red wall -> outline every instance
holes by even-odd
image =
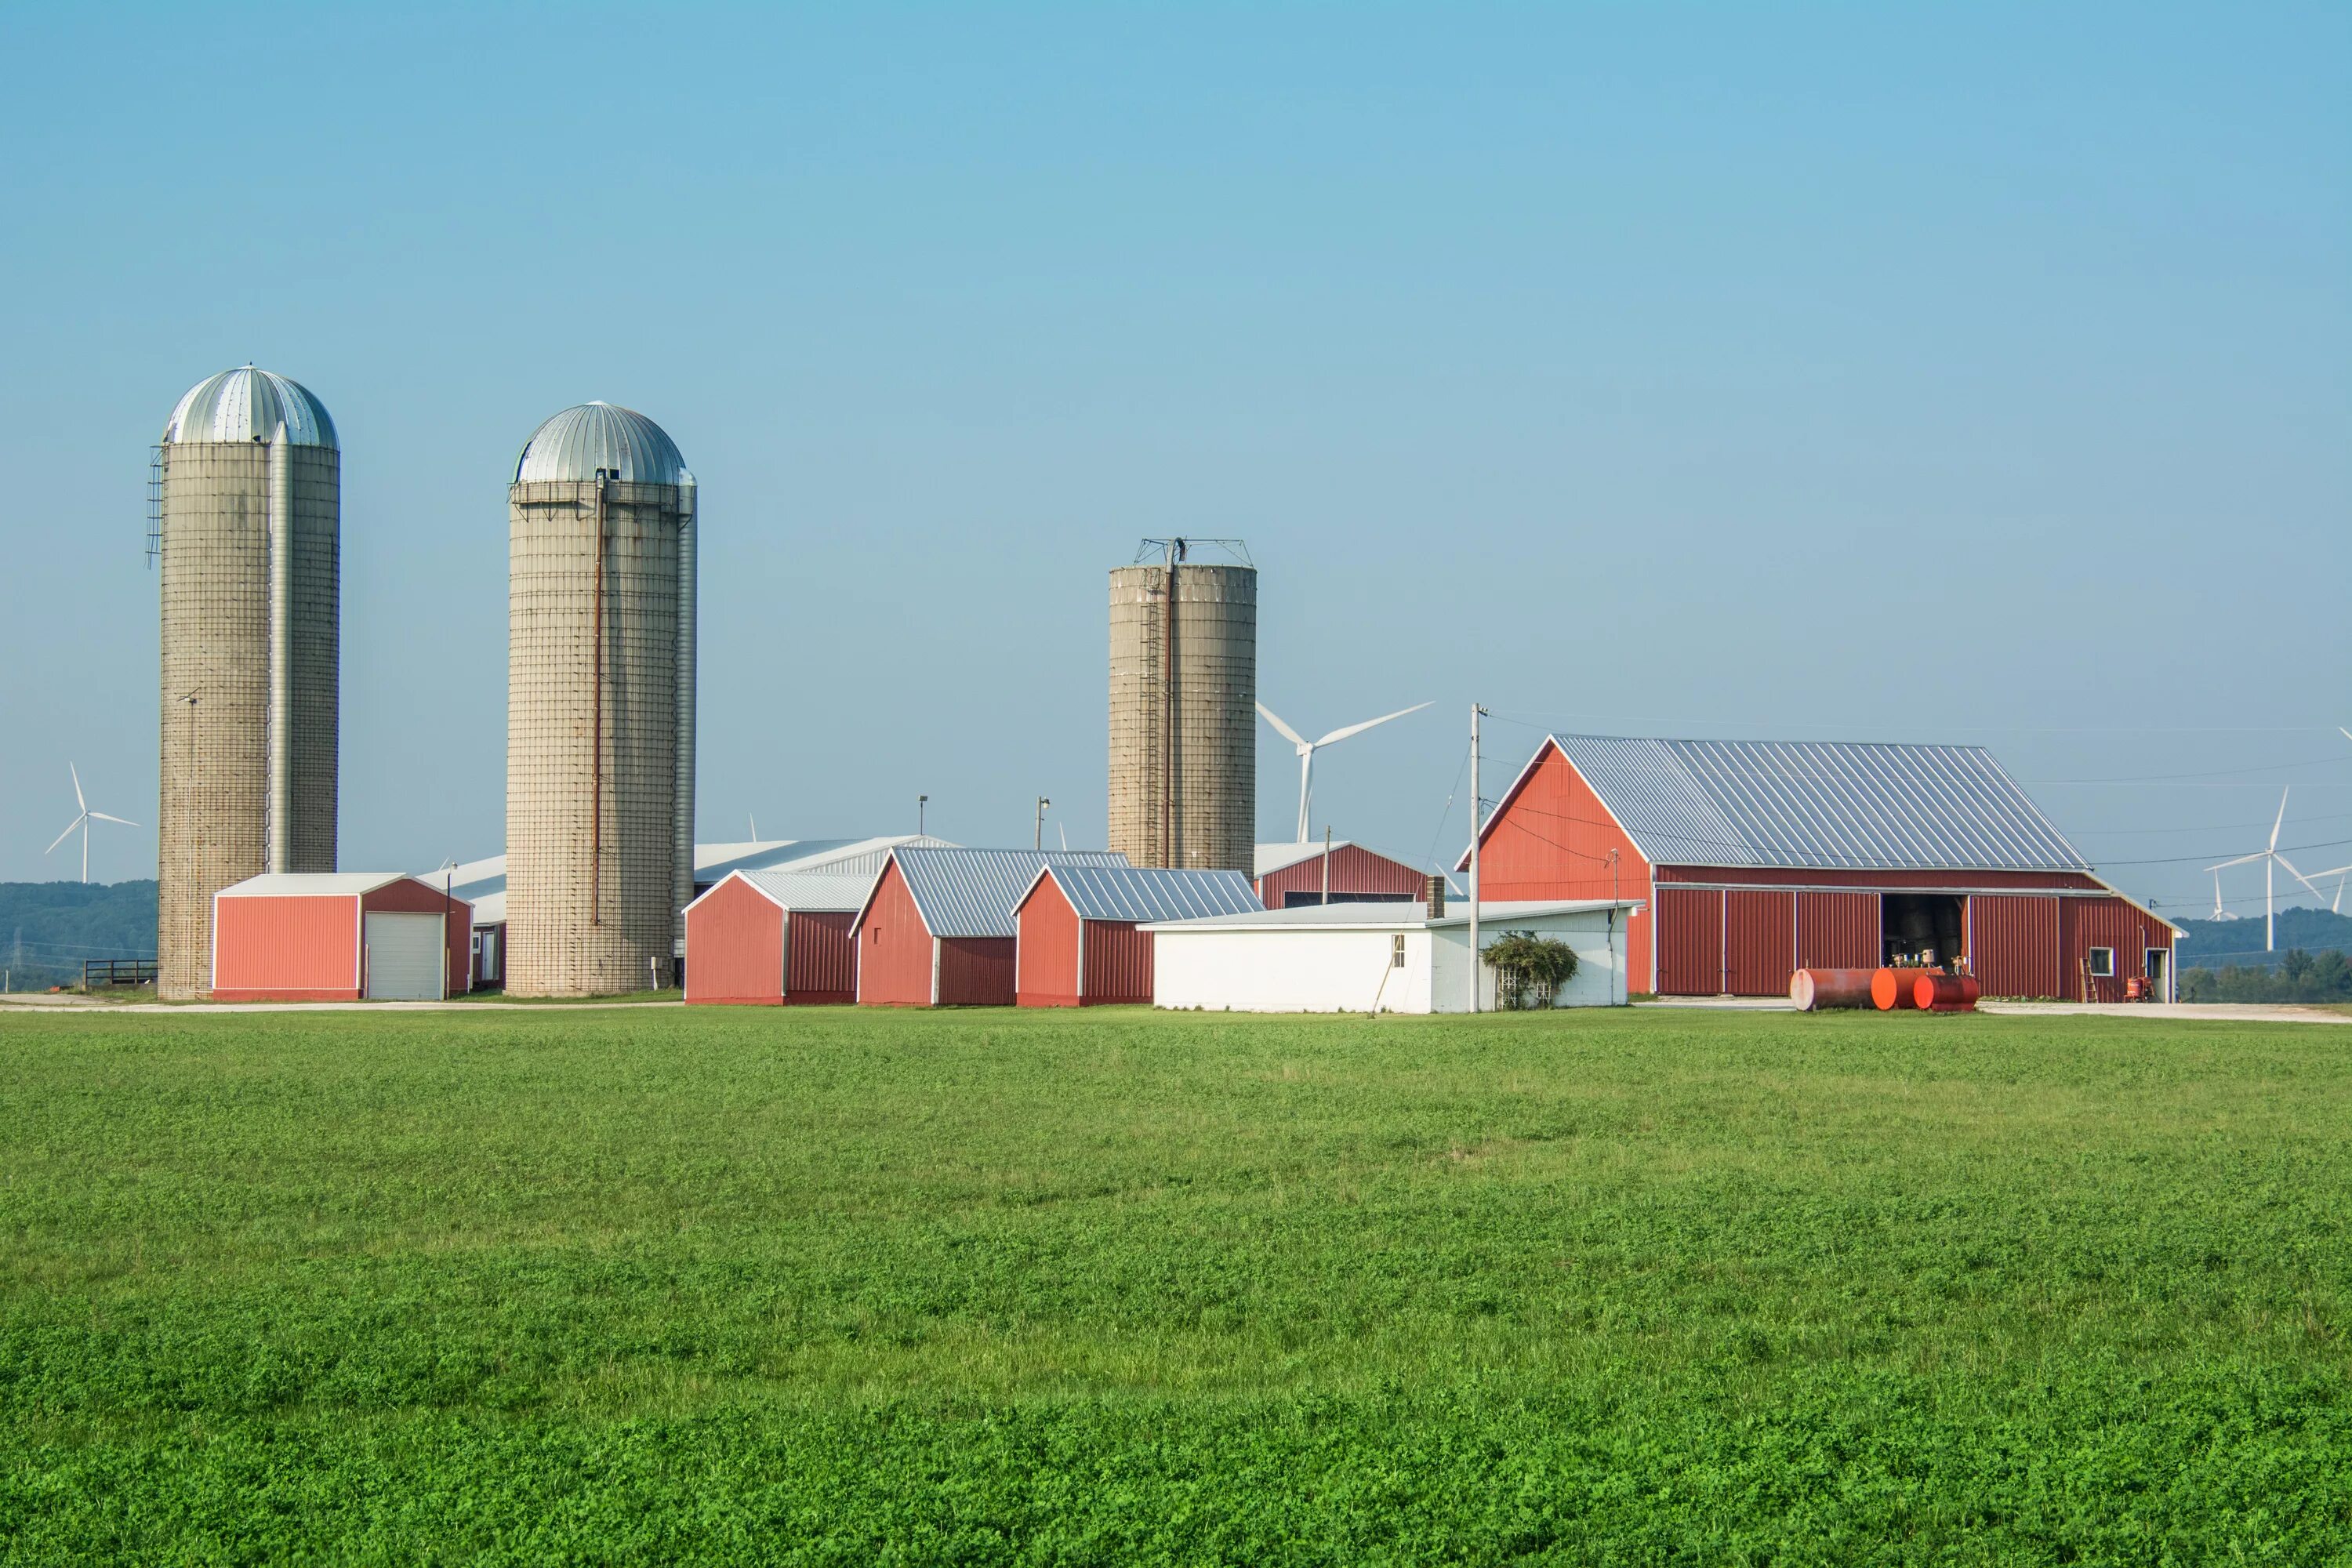
[[[939,1001],[940,1005],[1013,1005],[1016,1000],[1015,964],[1018,938],[940,938]]]
[[[857,951],[853,933],[854,911],[794,910],[789,914],[790,942],[787,952],[787,989],[783,999],[787,1005],[843,1005],[856,1001]]]
[[[1651,868],[1553,742],[1545,741],[1538,761],[1489,818],[1481,847],[1481,897],[1486,900],[1650,898]],[[1653,912],[1647,909],[1630,918],[1627,927],[1629,984],[1637,993],[1650,988]],[[1619,854],[1613,875],[1608,858],[1612,848]]]
[[[445,940],[446,957],[445,988],[450,995],[462,995],[471,988],[471,905],[411,879],[404,879],[367,893],[361,900],[363,910],[382,911],[442,913],[445,917]]]
[[[215,899],[215,963],[211,997],[224,1001],[292,1001],[357,1000],[360,994],[357,973],[360,900],[352,895],[308,897],[232,897]]]
[[[2087,1001],[2124,1001],[2128,978],[2147,976],[2144,954],[2148,948],[2171,949],[2170,930],[2119,897],[2063,900],[2063,950],[2065,954],[2064,989],[2057,993]],[[2085,977],[2084,964],[2093,945],[2115,948],[2115,972],[2113,977]],[[2086,981],[2091,994],[2084,995]]]
[[[1876,893],[1834,893],[1803,892],[1797,894],[1798,968],[1877,968],[1884,958],[1883,924],[1880,900]]]
[[[1080,1005],[1079,948],[1081,923],[1070,903],[1050,874],[1040,879],[1015,910],[1018,928],[1016,1000],[1022,1007],[1072,1006]]]
[[[2061,905],[2075,901],[2054,896],[1971,896],[1968,904],[1968,944],[1970,967],[1986,995],[1999,997],[2063,997],[2080,989],[2067,983],[2063,937],[2063,917]]]
[[[1732,994],[1754,996],[1787,994],[1795,965],[1795,894],[1788,892],[1735,891],[1724,894],[1728,905],[1725,930],[1726,972],[1722,988]]]
[[[739,878],[725,881],[687,910],[687,1000],[689,1004],[780,1005],[783,999],[784,910]]]
[[[1723,975],[1724,894],[1718,891],[1661,889],[1657,895],[1659,948],[1656,989],[1660,994],[1717,994],[1722,990]]]
[[[1085,976],[1083,1002],[1087,1005],[1150,1004],[1154,979],[1154,936],[1137,928],[1135,922],[1096,921],[1087,923],[1084,949]]]
[[[2091,890],[2103,887],[2094,877],[2074,872],[1983,871],[1957,869],[1923,871],[1731,868],[1662,864],[1655,872],[1658,882],[1785,888],[1794,885],[1921,891],[2014,889],[2023,891],[2059,889]]]
[[[856,954],[856,1001],[868,1005],[929,1006],[932,1004],[933,942],[894,859],[885,868],[855,933]]]
[[[1330,856],[1330,890],[1334,895],[1366,893],[1393,894],[1401,900],[1420,900],[1425,893],[1425,877],[1409,866],[1350,844],[1335,849]],[[1318,850],[1313,857],[1257,879],[1259,900],[1271,910],[1284,907],[1286,894],[1293,891],[1319,895],[1323,889],[1323,857]]]

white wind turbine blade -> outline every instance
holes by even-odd
[[[1279,733],[1303,750],[1307,749],[1310,744],[1261,701],[1255,704],[1257,710]]]
[[[52,852],[79,828],[83,826],[84,816],[78,816],[43,853]]]
[[[2269,849],[2274,851],[2283,824],[2290,786],[2283,788],[2281,805],[2268,845]]]
[[[88,815],[95,819],[136,827],[141,825],[105,813],[92,811]]]
[[[1329,744],[1354,735],[1396,718],[1404,716],[1430,706],[1431,702],[1423,702],[1414,706],[1332,731],[1313,743],[1318,747]]]
[[[72,777],[79,808],[86,813],[88,809],[82,788],[79,784],[77,767],[69,760],[69,772]]]
[[[2307,877],[2301,873],[2287,858],[2282,855],[2274,855],[2271,858],[2284,867],[2316,898],[2324,899],[2327,896]]]
[[[2266,858],[2270,852],[2266,850],[2243,856],[2206,868],[2211,872]]]
[[[2347,729],[2343,726],[2339,726],[2339,732],[2345,735],[2347,740],[2352,740],[2352,729]]]

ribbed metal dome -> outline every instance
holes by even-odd
[[[335,426],[322,404],[306,388],[291,379],[247,365],[211,376],[190,389],[176,404],[161,438],[164,443],[269,441],[282,421],[291,444],[340,449]]]
[[[526,443],[518,457],[513,483],[583,481],[595,479],[599,469],[627,482],[676,485],[691,479],[677,446],[660,426],[638,412],[602,402],[591,402],[565,409],[544,422]]]

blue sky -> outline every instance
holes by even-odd
[[[1461,841],[1465,705],[1490,705],[1489,776],[1508,778],[1547,725],[1617,731],[1987,743],[2126,889],[2188,910],[2210,903],[2202,859],[2255,847],[2286,784],[2305,868],[2352,861],[2346,530],[2352,472],[2352,11],[2341,6],[1612,6],[474,9],[6,8],[0,454],[11,475],[0,595],[0,879],[73,874],[40,850],[70,814],[69,758],[106,810],[153,822],[156,586],[141,550],[147,447],[185,385],[248,359],[303,380],[333,411],[345,443],[344,865],[416,868],[497,848],[502,816],[506,469],[541,417],[588,397],[640,407],[673,433],[703,485],[703,836],[894,831],[928,791],[935,829],[971,843],[1025,842],[1032,796],[1051,795],[1076,846],[1103,835],[1105,576],[1147,534],[1244,535],[1262,569],[1261,696],[1315,731],[1428,698],[1440,706],[1335,749],[1319,765],[1317,822],[1414,858]],[[1263,731],[1261,836],[1284,837],[1296,793],[1291,749]],[[152,874],[152,831],[115,832],[93,854],[101,878]]]

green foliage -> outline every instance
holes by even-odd
[[[0,966],[9,971],[11,985],[21,991],[80,982],[84,959],[154,958],[157,934],[157,883],[152,879],[110,884],[69,882],[0,883]]]
[[[2289,906],[2276,911],[2276,950],[2265,949],[2265,921],[2259,916],[2225,921],[2173,918],[2184,931],[2179,955],[2184,962],[2214,971],[2231,964],[2245,969],[2275,968],[2289,950],[2315,953],[2329,950],[2352,952],[2352,917],[2312,906]]]
[[[1539,936],[1530,931],[1507,931],[1485,947],[1486,961],[1496,969],[1507,1006],[1549,1006],[1559,987],[1572,979],[1579,968],[1578,955],[1568,943],[1557,938]]]
[[[2352,1058],[2322,1028],[2121,1019],[1597,1011],[1440,1019],[576,1007],[567,1010],[0,1018],[0,1562],[371,1560],[1093,1563],[2343,1561],[2352,1551]]]
[[[2219,1003],[2321,1004],[2352,1002],[2352,964],[2341,952],[2328,951],[2315,955],[2295,948],[2281,954],[2275,968],[2226,965],[2218,970],[2198,967],[2182,971],[2179,991],[2183,1001]]]

